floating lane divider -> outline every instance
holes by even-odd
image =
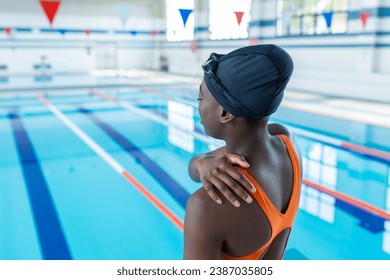
[[[363,147],[363,146],[344,141],[331,137],[312,132],[302,129],[294,127],[290,125],[286,125],[291,129],[292,132],[297,134],[297,135],[312,139],[327,144],[332,145],[332,146],[346,150],[376,159],[382,160],[388,163],[390,162],[390,153],[383,151],[378,150],[371,148]]]
[[[340,146],[340,147],[365,155],[367,155],[383,159],[388,161],[389,163],[390,161],[390,153],[384,152],[385,151],[380,151],[373,149],[361,146],[351,143],[346,142],[342,142]]]
[[[123,135],[117,131],[106,122],[102,119],[97,116],[91,111],[85,108],[80,107],[79,112],[83,114],[91,120],[95,124],[99,127],[115,142],[122,147],[124,151],[133,158],[137,160],[149,174],[153,176],[160,184],[183,209],[185,209],[189,197],[189,193],[172,177],[163,169],[151,158],[146,154],[134,143]]]
[[[198,106],[197,102],[192,102],[188,100],[184,100],[184,99],[173,96],[172,95],[164,94],[155,90],[148,88],[142,87],[139,89],[143,92],[147,93],[161,97],[165,99],[172,100],[185,104],[191,106],[196,107]]]
[[[289,125],[288,126],[292,132],[304,137],[323,142],[324,143],[347,150],[360,154],[371,157],[375,159],[380,159],[386,162],[390,162],[390,153],[383,151],[378,150],[371,148],[363,147],[363,146],[340,140],[332,137],[327,136],[312,132]],[[188,105],[196,107],[198,105],[194,102],[187,101],[183,100],[180,100],[171,95],[166,95],[162,93],[152,89],[142,87],[139,89],[143,92],[163,97],[164,98],[172,100],[177,100],[178,102],[182,102]]]
[[[326,193],[351,205],[353,205],[368,212],[370,212],[385,219],[390,220],[390,213],[387,212],[379,208],[346,195],[336,191],[330,190],[318,184],[312,182],[306,179],[303,179],[303,184],[316,189],[322,192]]]
[[[303,183],[310,187],[315,188],[321,191],[329,194],[334,197],[346,202],[347,203],[368,212],[390,220],[390,214],[379,208],[366,203],[362,202],[351,197],[336,191],[332,191],[322,186],[305,179],[303,179]],[[126,109],[139,113],[144,116],[151,119],[166,125],[170,124],[167,120],[149,113],[144,110],[140,109],[128,104],[123,103],[118,100],[111,97],[112,96],[105,95],[94,90],[91,90],[91,93],[97,96],[113,103]],[[323,141],[333,141],[330,144],[339,146],[342,141],[336,143],[337,139],[334,139],[330,137],[324,136],[323,138],[327,139]],[[202,141],[206,141],[210,143],[210,138],[203,137],[198,139]],[[186,132],[194,134],[194,131],[186,131]],[[199,132],[195,134],[200,134]],[[303,136],[310,137],[305,135]],[[299,131],[296,133],[300,133]]]
[[[179,130],[189,134],[195,138],[201,141],[211,144],[215,145],[219,143],[219,142],[205,135],[195,131],[190,130],[186,130],[179,126],[175,125],[164,118],[160,116],[156,115],[132,105],[127,102],[122,102],[108,95],[102,93],[95,90],[90,90],[90,93],[98,97],[106,100],[112,103],[125,109],[133,112],[143,116],[161,124],[167,126],[172,126]]]
[[[130,183],[146,198],[163,214],[178,228],[183,231],[184,226],[183,221],[179,218],[166,206],[157,198],[150,192],[139,182],[118,162],[111,156],[100,146],[91,138],[69,119],[54,105],[45,98],[43,94],[39,93],[37,97],[46,107],[72,131],[85,143],[105,161],[116,171],[120,174]]]

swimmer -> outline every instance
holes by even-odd
[[[192,194],[187,204],[184,227],[184,259],[245,259],[282,259],[284,254],[298,208],[302,175],[301,168],[302,164],[299,150],[290,131],[282,125],[269,122],[269,118],[278,108],[282,100],[285,89],[293,71],[293,61],[286,51],[273,44],[244,47],[224,55],[213,53],[203,65],[204,76],[199,89],[199,114],[206,133],[214,138],[224,140],[226,145],[211,152],[193,157],[189,165],[189,175],[194,181],[203,183],[203,187]]]

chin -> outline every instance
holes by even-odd
[[[210,133],[210,131],[209,131],[205,129],[204,128],[205,133],[209,136],[215,139],[223,140],[221,139],[223,138],[219,135],[214,133]]]

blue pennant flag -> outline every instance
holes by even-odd
[[[324,20],[325,18],[327,28],[330,28],[332,23],[333,14],[333,10],[332,12],[324,12],[323,14]]]
[[[58,29],[58,32],[62,35],[66,35],[64,34],[68,31],[65,29]]]
[[[131,35],[136,36],[138,32],[134,30],[132,30],[130,31]]]
[[[185,28],[186,26],[186,24],[189,16],[193,10],[191,9],[179,9],[179,11],[181,15],[183,22]]]

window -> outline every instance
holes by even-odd
[[[296,35],[330,34],[343,33],[347,32],[348,11],[348,0],[278,0],[277,5],[277,36]]]
[[[248,38],[248,28],[250,20],[250,14],[251,0],[209,0],[209,35],[210,39],[231,39]]]
[[[194,0],[166,0],[166,11],[167,33],[166,31],[168,41],[189,41],[193,40],[194,36],[194,15],[193,11],[194,7]]]

